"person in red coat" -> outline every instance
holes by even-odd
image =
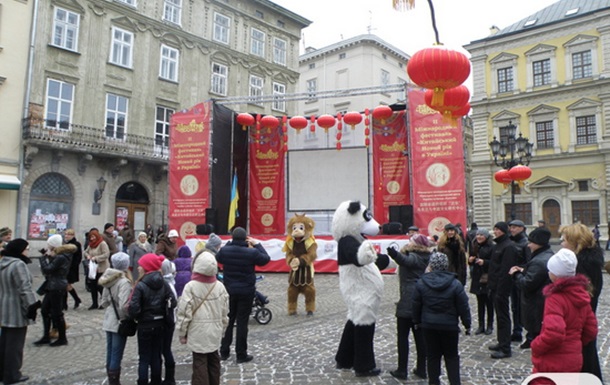
[[[546,298],[541,333],[531,342],[533,373],[546,372],[580,372],[583,364],[582,346],[596,338],[598,327],[598,323],[590,305],[590,295],[587,290],[588,280],[583,274],[576,275],[577,257],[571,250],[563,248],[550,258],[547,264],[550,279],[552,283],[546,286],[543,291]]]

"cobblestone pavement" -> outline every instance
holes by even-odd
[[[258,289],[269,297],[273,319],[268,325],[260,325],[251,317],[249,327],[249,352],[255,359],[247,364],[236,364],[234,350],[230,359],[222,363],[222,384],[410,384],[425,385],[427,381],[410,377],[406,382],[394,379],[388,372],[395,369],[397,363],[394,304],[398,297],[398,276],[385,274],[385,296],[376,328],[375,347],[377,366],[383,370],[380,376],[367,378],[356,378],[352,371],[335,369],[334,357],[345,320],[345,307],[339,292],[337,274],[316,274],[317,310],[313,317],[305,317],[303,299],[299,299],[299,315],[290,317],[286,313],[287,274],[265,274],[265,279],[258,284]],[[95,385],[107,384],[105,373],[105,334],[101,329],[103,310],[87,310],[91,300],[81,281],[75,286],[83,302],[79,309],[73,310],[71,297],[66,315],[69,345],[61,347],[35,347],[32,343],[42,335],[40,318],[28,331],[24,357],[23,373],[31,377],[27,385]],[[513,355],[510,359],[492,360],[487,346],[495,341],[493,336],[460,336],[461,373],[463,385],[484,384],[519,384],[531,371],[530,350],[520,350],[515,342],[513,345]],[[600,329],[598,340],[600,359],[605,378],[610,378],[610,341],[609,300],[606,294],[610,288],[610,277],[604,272],[605,284],[598,310]],[[129,337],[123,361],[122,384],[137,384],[137,350],[136,337]],[[177,363],[177,384],[184,385],[190,384],[192,355],[185,346],[180,345],[174,336],[174,353]],[[476,298],[469,294],[474,330],[476,326]],[[42,280],[36,260],[32,265],[36,288]],[[410,369],[414,363],[413,356],[410,356]],[[440,379],[447,384],[445,375]]]

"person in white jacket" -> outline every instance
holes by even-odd
[[[178,308],[176,329],[182,344],[187,344],[193,353],[192,385],[218,385],[220,381],[220,364],[219,347],[228,322],[229,296],[223,284],[215,278],[219,268],[214,255],[205,248],[195,259],[191,281],[187,283],[178,304]]]

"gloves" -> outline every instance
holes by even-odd
[[[397,257],[398,253],[398,252],[395,248],[391,247],[389,247],[385,250],[387,250],[387,254],[393,259]]]
[[[39,300],[32,304],[28,307],[26,316],[27,318],[33,320],[31,321],[35,321],[37,316],[37,311],[41,306],[41,301]]]

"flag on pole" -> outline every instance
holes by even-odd
[[[239,215],[238,207],[239,195],[237,188],[237,184],[238,182],[237,178],[237,174],[235,171],[232,182],[231,197],[229,210],[228,225],[229,232],[235,225],[236,219]]]

